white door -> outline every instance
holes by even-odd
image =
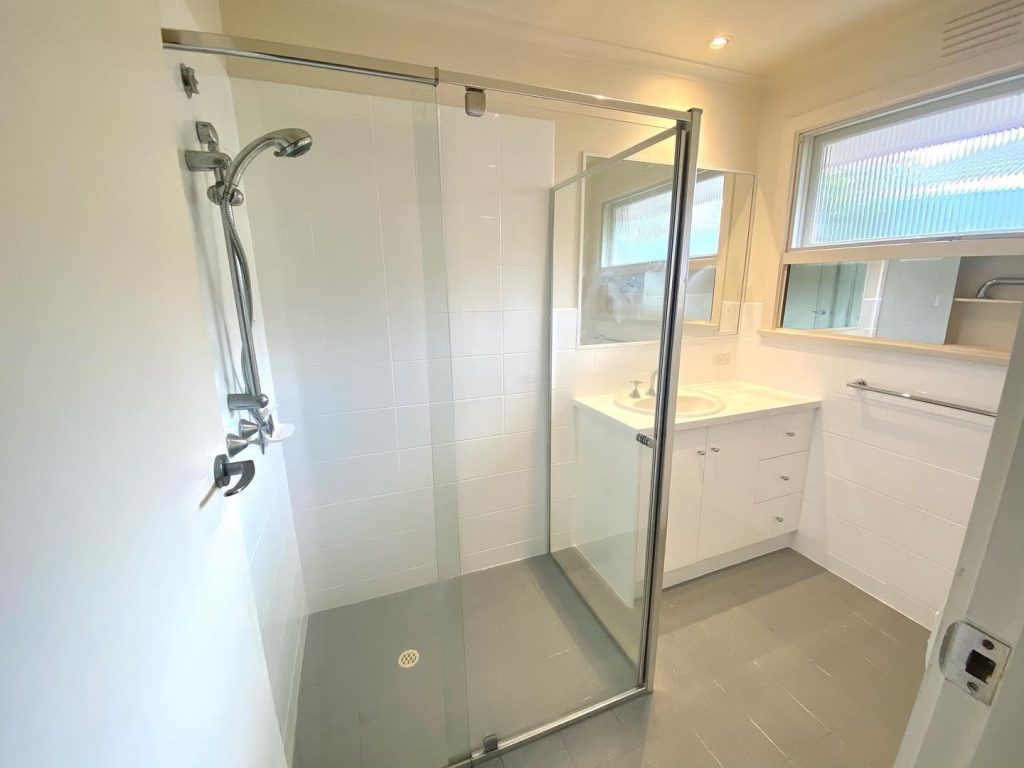
[[[675,432],[671,466],[672,480],[666,537],[664,569],[666,573],[693,563],[697,560],[697,554],[707,435],[708,429],[694,429]]]
[[[698,542],[698,559],[703,559],[743,547],[761,538],[758,532],[751,524],[751,510],[755,501],[757,479],[760,457],[761,425],[756,419],[709,427],[708,432],[703,491]]]
[[[1009,768],[1024,765],[1024,429],[1024,326],[1019,328],[989,449],[953,585],[930,651],[924,678],[896,764],[896,768]],[[941,640],[948,626],[964,620],[1014,647],[990,707],[946,679],[939,667]]]

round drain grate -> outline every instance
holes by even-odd
[[[398,659],[398,663],[401,668],[410,668],[416,665],[420,659],[420,655],[418,651],[414,649],[410,649],[402,652]]]

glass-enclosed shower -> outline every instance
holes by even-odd
[[[286,471],[309,610],[295,731],[295,767],[429,768],[472,763],[647,689],[660,584],[658,515],[664,459],[657,429],[627,430],[600,417],[595,401],[636,386],[639,422],[673,418],[674,405],[656,394],[674,391],[686,194],[692,195],[697,113],[636,109],[504,84],[480,85],[430,74],[335,71],[249,58],[227,60],[239,136],[252,137],[295,126],[313,136],[312,149],[299,162],[255,162],[246,172],[243,190],[262,320],[274,386],[269,413],[295,431],[284,443]],[[583,307],[610,333],[634,333],[632,344],[580,343]],[[237,40],[204,35],[203,53],[240,46]],[[165,37],[188,49],[189,36],[165,30]],[[631,311],[602,314],[611,304]]]

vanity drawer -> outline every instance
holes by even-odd
[[[814,411],[805,410],[768,417],[762,420],[762,428],[760,456],[765,459],[809,450]]]
[[[772,537],[794,531],[798,528],[802,504],[802,493],[796,493],[761,502],[754,504],[754,527],[766,537]]]
[[[803,490],[806,472],[808,453],[804,451],[759,461],[756,497],[757,502],[797,493]]]

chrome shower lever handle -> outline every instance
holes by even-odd
[[[225,492],[224,497],[236,495],[247,487],[255,477],[255,463],[251,460],[229,462],[226,454],[220,454],[214,460],[214,478],[216,486],[222,488],[229,485],[233,476],[240,475],[239,480],[235,485]]]

